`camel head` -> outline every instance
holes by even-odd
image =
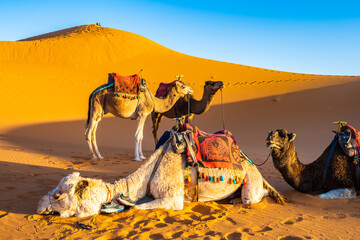
[[[172,88],[176,91],[173,93],[175,96],[175,92],[181,97],[184,97],[188,95],[186,94],[193,95],[194,92],[193,89],[187,86],[181,81],[175,81],[175,82],[172,87]]]
[[[218,90],[224,88],[224,85],[222,81],[206,81],[204,87],[204,89],[210,90],[208,91],[212,94],[215,94]]]
[[[271,154],[274,159],[277,159],[284,155],[285,152],[289,149],[290,145],[291,142],[295,139],[296,135],[295,133],[289,133],[284,129],[278,129],[275,131],[270,131],[266,140],[267,141],[266,143],[267,147],[271,149]]]
[[[78,172],[74,172],[74,173],[67,176],[62,179],[56,188],[51,191],[49,191],[46,195],[42,197],[38,203],[37,212],[39,214],[51,214],[57,211],[62,217],[79,216],[79,217],[91,215],[98,213],[99,208],[95,208],[95,212],[90,210],[85,207],[81,206],[81,201],[85,194],[86,190],[89,185],[89,181],[84,178],[82,178]]]

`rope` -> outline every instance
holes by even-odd
[[[187,123],[191,122],[190,121],[189,117],[190,119],[190,95],[188,92],[187,96],[188,102],[188,116]]]
[[[80,228],[87,230],[92,230],[93,228],[94,227],[89,224],[85,224],[84,222],[89,222],[89,223],[93,220],[94,216],[93,216],[89,219],[84,220],[82,221],[78,221],[76,222]]]
[[[268,160],[271,154],[271,151],[268,156],[264,162],[260,164],[253,163],[258,167],[264,165]]]
[[[223,99],[222,88],[220,89],[221,93],[221,99],[222,113],[222,122],[223,128],[225,131],[226,128],[225,127],[224,112]]]

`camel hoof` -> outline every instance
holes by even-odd
[[[140,160],[141,159],[143,160],[147,158],[144,156],[140,156]]]
[[[143,159],[135,158],[134,161],[138,161],[141,162],[142,160]]]

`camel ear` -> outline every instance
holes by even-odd
[[[72,175],[74,177],[79,177],[80,175],[80,173],[78,172],[73,172]]]
[[[77,194],[80,198],[81,200],[82,196],[82,195],[84,191],[89,184],[90,183],[86,180],[82,180],[80,181],[79,181],[75,188],[75,194]]]
[[[290,133],[288,134],[289,142],[290,142],[294,140],[296,136],[296,134],[294,133]]]

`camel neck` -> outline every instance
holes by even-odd
[[[138,168],[135,172],[131,174],[127,177],[115,182],[116,188],[118,194],[124,194],[125,196],[129,196],[130,200],[136,201],[146,196],[147,192],[147,187],[151,176],[157,161],[162,152],[167,150],[162,146],[151,155],[148,160]]]
[[[306,167],[306,166],[301,163],[298,158],[295,148],[294,144],[291,142],[287,151],[280,157],[276,159],[274,157],[274,164],[276,168],[280,171],[285,181],[294,188],[299,191],[304,191],[304,190],[301,183],[302,178],[301,177]]]
[[[203,113],[207,111],[210,107],[210,106],[215,94],[211,93],[211,90],[205,87],[204,88],[203,95],[201,100],[196,100],[193,98],[191,98],[191,112],[198,115]]]

